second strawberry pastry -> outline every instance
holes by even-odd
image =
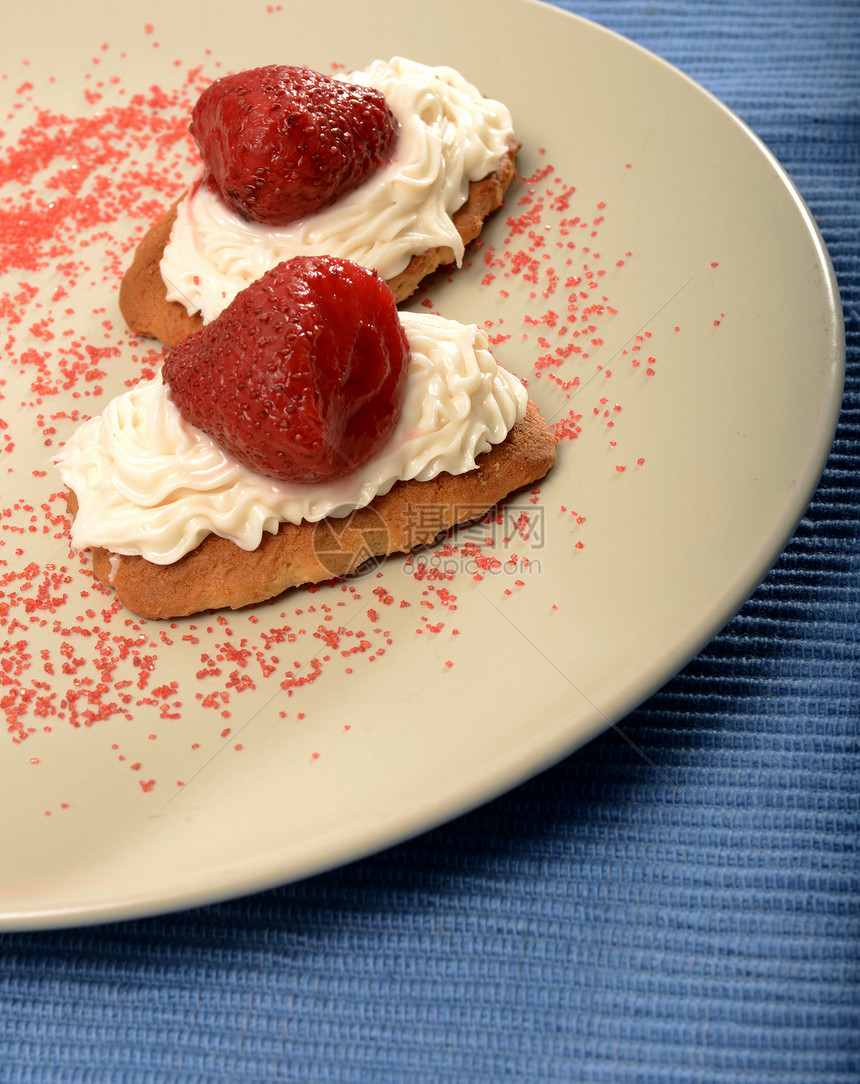
[[[428,66],[398,57],[388,62],[376,61],[365,70],[330,77],[306,68],[272,65],[226,77],[205,90],[194,109],[190,129],[201,155],[201,165],[189,188],[143,238],[121,286],[120,306],[130,329],[173,345],[219,314],[238,293],[274,265],[297,255],[335,255],[374,269],[390,286],[397,301],[405,300],[437,266],[461,263],[466,245],[477,237],[487,216],[500,206],[514,174],[518,144],[507,107],[484,96],[455,69]]]
[[[221,315],[173,349],[154,378],[140,381],[77,429],[54,460],[70,492],[73,548],[93,550],[93,572],[131,610],[144,617],[170,618],[209,608],[240,607],[269,599],[292,587],[351,573],[368,557],[412,550],[458,523],[481,516],[510,493],[543,477],[555,461],[556,439],[518,378],[495,362],[484,331],[427,313],[398,312],[391,289],[372,270],[332,257],[296,257],[271,269],[240,293]]]

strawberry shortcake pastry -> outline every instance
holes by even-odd
[[[554,463],[557,441],[518,379],[493,360],[484,331],[427,313],[399,313],[393,292],[379,274],[355,262],[331,256],[297,256],[262,273],[210,321],[171,350],[154,378],[141,381],[78,429],[54,460],[70,493],[73,548],[92,549],[94,576],[115,590],[122,605],[146,618],[171,618],[210,608],[237,608],[272,598],[289,588],[350,573],[370,557],[411,550],[461,522],[483,515],[511,492],[542,478]]]
[[[244,288],[275,265],[296,255],[333,255],[373,269],[389,284],[398,303],[411,295],[424,277],[440,266],[462,262],[465,246],[477,237],[487,216],[500,205],[514,175],[518,148],[509,111],[502,103],[485,97],[453,68],[428,66],[398,57],[388,62],[376,61],[365,70],[328,76],[304,67],[270,65],[222,78],[206,89],[194,107],[190,127],[202,162],[187,191],[142,239],[121,285],[120,308],[131,330],[171,346],[216,317]]]

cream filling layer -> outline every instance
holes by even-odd
[[[528,397],[520,380],[499,365],[489,351],[486,334],[474,325],[463,325],[432,314],[401,313],[411,353],[401,418],[385,448],[358,471],[328,483],[311,486],[274,480],[251,472],[221,449],[210,437],[183,420],[159,374],[112,400],[102,414],[82,423],[54,460],[66,486],[74,492],[79,502],[70,537],[76,550],[99,546],[119,554],[139,555],[157,564],[172,564],[211,533],[226,537],[247,551],[258,547],[264,532],[276,533],[281,522],[317,521],[327,516],[342,517],[388,491],[399,480],[430,480],[442,472],[457,474],[473,469],[478,456],[503,440],[525,412]]]

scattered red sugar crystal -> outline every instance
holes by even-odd
[[[308,708],[316,682],[360,681],[363,666],[398,666],[411,647],[457,637],[466,652],[483,632],[455,615],[464,592],[490,590],[497,599],[526,590],[540,565],[542,539],[561,518],[576,551],[586,547],[587,516],[535,491],[526,495],[527,511],[499,511],[475,525],[467,524],[404,559],[395,576],[367,576],[286,596],[246,614],[223,614],[165,624],[142,621],[121,610],[110,592],[93,580],[88,557],[72,555],[67,545],[68,515],[49,458],[78,425],[139,376],[154,375],[161,352],[128,336],[115,309],[118,285],[138,239],[184,189],[198,159],[187,127],[192,106],[219,67],[177,66],[175,86],[128,86],[107,41],[95,46],[78,116],[60,113],[40,103],[36,82],[24,79],[13,92],[0,157],[0,315],[6,364],[0,378],[0,447],[5,452],[4,495],[0,515],[0,696],[8,739],[38,765],[58,734],[104,730],[104,757],[148,803],[159,801],[159,785],[192,789],[203,760],[220,749],[237,752],[251,745],[245,705],[277,693],[279,722],[286,726],[313,721],[313,711],[281,710],[287,700]],[[608,228],[618,210],[609,200],[587,198],[538,151],[539,166],[511,186],[504,209],[459,273],[477,291],[475,312],[491,296],[505,312],[486,324],[499,360],[519,373],[570,453],[577,454],[598,436],[603,452],[608,428],[622,440],[627,416],[624,394],[660,371],[658,327],[626,329],[624,307],[617,300],[619,277],[636,273],[636,257],[627,246],[610,243]],[[179,726],[186,762],[165,761],[168,733]],[[22,452],[24,433],[35,433],[45,459],[32,463]],[[409,637],[391,632],[385,617],[407,623]],[[644,465],[640,450],[621,445],[629,462]],[[436,312],[429,284],[417,302]],[[157,47],[154,25],[145,25],[148,46]],[[68,790],[52,809],[73,807]],[[190,664],[174,668],[177,649]]]

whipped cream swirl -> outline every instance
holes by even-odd
[[[75,550],[101,546],[118,554],[139,555],[157,564],[172,564],[213,532],[250,551],[259,545],[264,531],[276,533],[280,522],[317,521],[327,516],[342,517],[388,491],[399,480],[430,480],[443,471],[458,475],[472,469],[478,456],[502,440],[525,412],[528,397],[520,380],[501,367],[490,354],[486,334],[474,325],[464,325],[429,314],[400,314],[412,350],[401,417],[386,448],[356,472],[324,484],[287,483],[260,476],[237,462],[208,436],[183,420],[159,374],[112,400],[102,414],[82,424],[54,460],[64,482],[76,495],[79,505],[70,534]]]
[[[215,318],[239,291],[279,262],[297,255],[335,255],[372,268],[389,280],[405,268],[412,256],[443,245],[451,249],[459,265],[465,249],[451,216],[467,200],[469,184],[494,172],[505,154],[513,128],[509,110],[500,102],[482,97],[478,90],[453,68],[427,66],[398,57],[388,62],[376,61],[364,71],[341,74],[338,78],[379,89],[401,126],[394,158],[357,188],[320,213],[281,228],[244,220],[203,183],[201,168],[177,209],[177,217],[159,267],[167,288],[167,299],[182,303],[190,314],[199,311],[207,322]]]

